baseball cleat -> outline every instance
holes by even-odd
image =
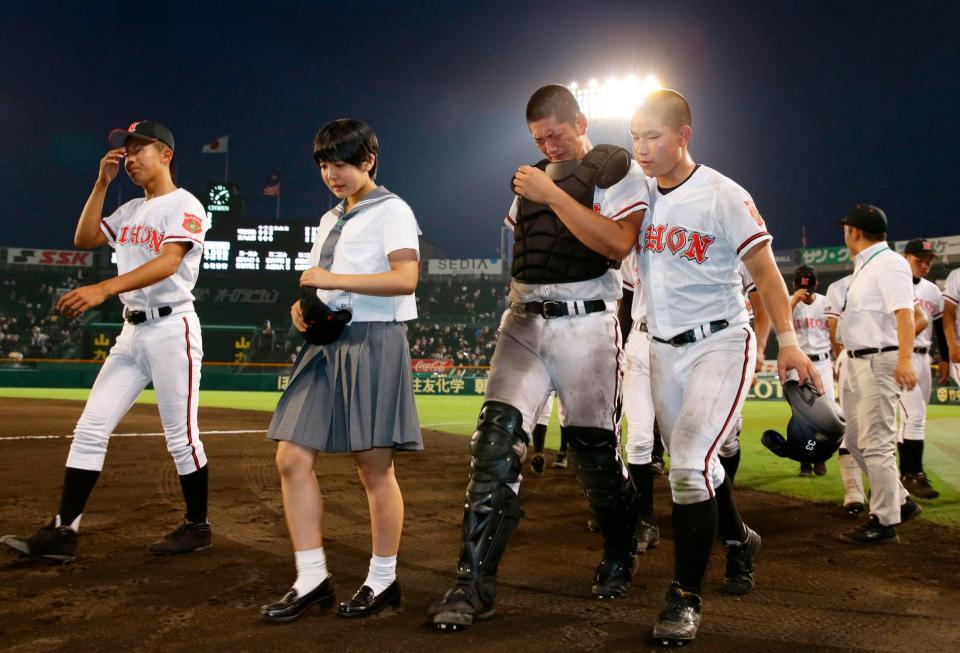
[[[747,535],[745,540],[739,544],[727,544],[725,548],[727,555],[726,568],[723,587],[724,592],[735,595],[745,595],[752,591],[755,585],[753,574],[754,563],[761,546],[761,536],[745,525]]]
[[[801,463],[800,469],[799,476],[804,477],[809,477],[813,475],[813,466],[809,463]]]
[[[824,462],[818,462],[813,464],[813,469],[814,473],[818,476],[822,476],[826,474],[826,466]]]
[[[553,468],[558,469],[567,469],[568,465],[567,453],[562,451],[557,453],[555,460],[553,464]]]
[[[532,470],[538,475],[540,475],[543,473],[545,466],[545,460],[544,456],[540,453],[536,453],[532,457],[530,465]]]
[[[645,521],[641,521],[638,526],[637,533],[637,544],[636,553],[643,553],[650,549],[656,548],[660,541],[660,533],[657,526]]]
[[[926,474],[922,472],[910,475],[910,474],[901,477],[901,481],[910,494],[919,498],[926,499],[934,499],[939,497],[939,492],[932,487]]]
[[[23,557],[48,559],[61,563],[69,563],[75,559],[77,547],[77,533],[66,525],[56,526],[56,520],[52,521],[37,531],[34,535],[24,539],[14,535],[8,535],[0,538],[0,543],[6,547],[12,552]]]
[[[663,646],[682,646],[694,640],[696,636],[701,618],[702,610],[702,602],[700,596],[692,591],[685,590],[675,581],[668,590],[666,596],[667,605],[660,613],[654,625],[652,636],[654,643]]]
[[[430,606],[428,612],[435,629],[440,632],[456,632],[467,629],[476,621],[488,619],[497,614],[492,600],[487,603],[480,598],[474,588],[468,585],[457,585]]]
[[[844,542],[854,544],[874,544],[897,543],[900,541],[895,528],[892,526],[883,526],[876,515],[870,515],[869,519],[854,530],[843,533],[839,535],[839,539]]]
[[[627,590],[631,582],[633,573],[637,566],[637,560],[635,554],[628,554],[621,556],[605,556],[596,569],[592,593],[595,597],[601,600],[622,598],[626,596]]]
[[[654,458],[651,463],[651,468],[655,476],[663,476],[665,472],[664,460],[660,459]]]
[[[911,520],[919,515],[923,510],[923,508],[909,497],[907,497],[906,501],[901,505],[900,512],[901,523]]]
[[[185,521],[174,530],[167,534],[160,540],[148,546],[148,552],[157,556],[183,554],[203,550],[211,546],[212,535],[209,523],[189,523]]]
[[[848,517],[857,518],[862,515],[866,508],[864,503],[856,501],[844,504],[843,508]]]

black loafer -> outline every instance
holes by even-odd
[[[322,583],[301,598],[295,590],[291,589],[277,602],[267,605],[261,606],[261,613],[264,619],[273,622],[288,622],[296,620],[311,606],[318,604],[325,610],[333,607],[335,600],[335,594],[332,576],[328,576]]]
[[[345,618],[356,618],[370,616],[378,613],[388,606],[398,610],[401,606],[401,590],[398,580],[394,580],[385,590],[375,597],[371,588],[365,585],[358,590],[350,601],[339,604],[338,616]]]

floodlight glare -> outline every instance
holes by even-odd
[[[649,75],[641,80],[633,73],[622,79],[611,77],[602,85],[595,79],[590,80],[586,88],[581,87],[574,81],[568,87],[574,93],[582,112],[591,120],[629,120],[635,107],[640,104],[645,96],[662,87],[654,75]]]

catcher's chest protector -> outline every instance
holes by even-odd
[[[611,260],[588,248],[575,237],[549,207],[520,197],[513,250],[512,277],[526,283],[558,283],[582,281],[599,277],[612,267],[619,267],[620,262]],[[591,150],[571,172],[553,182],[584,206],[592,209],[595,188],[609,188],[623,179],[629,170],[630,155],[625,149],[611,145],[598,145]],[[542,160],[536,166],[544,171],[548,168],[548,160]]]

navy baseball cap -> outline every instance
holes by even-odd
[[[914,255],[918,257],[927,256],[936,256],[932,242],[923,238],[917,238],[908,241],[904,249],[904,254]]]
[[[868,204],[855,204],[839,222],[838,224],[845,225],[860,229],[865,232],[873,234],[883,234],[887,232],[887,219],[885,213],[878,207]]]
[[[174,148],[174,138],[172,132],[164,126],[158,123],[146,120],[132,122],[127,129],[115,129],[110,132],[108,139],[111,146],[115,148],[123,147],[127,139],[131,137],[144,139],[151,141],[160,141],[167,145],[172,151]]]

